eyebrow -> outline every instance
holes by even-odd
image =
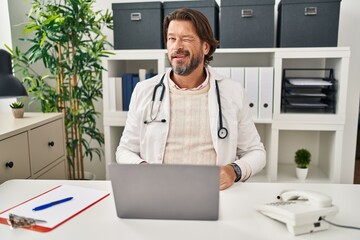
[[[183,38],[190,38],[194,39],[197,37],[195,35],[183,34],[185,35],[181,35],[178,37]],[[173,33],[169,33],[167,34],[168,38],[170,36],[179,36],[177,34]]]

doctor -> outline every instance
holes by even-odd
[[[252,119],[242,87],[239,83],[219,75],[208,65],[219,43],[214,37],[211,27],[206,17],[198,11],[190,9],[179,9],[165,17],[163,25],[163,34],[167,46],[168,58],[171,67],[169,71],[137,84],[132,95],[130,106],[124,131],[116,152],[117,163],[193,164],[220,165],[220,190],[230,187],[234,182],[245,181],[265,167],[265,151]]]

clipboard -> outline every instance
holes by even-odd
[[[8,225],[9,214],[14,214],[25,217],[42,220],[47,222],[37,222],[36,225],[29,227],[23,227],[23,228],[41,232],[48,232],[52,230],[89,208],[111,194],[109,192],[88,188],[69,185],[59,185],[47,191],[27,200],[12,207],[4,211],[0,212],[0,223]],[[40,211],[33,211],[32,209],[38,206],[64,198],[65,197],[74,197],[71,201],[56,205]]]

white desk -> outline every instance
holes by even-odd
[[[76,239],[93,240],[104,239],[109,240],[116,239],[135,240],[139,239],[158,240],[166,240],[219,239],[223,240],[244,239],[248,240],[265,239],[294,239],[298,240],[307,239],[360,239],[360,231],[340,228],[332,226],[325,231],[294,237],[288,232],[284,224],[268,218],[254,210],[254,206],[266,202],[274,201],[279,192],[286,189],[296,189],[313,190],[327,194],[333,197],[333,203],[339,207],[340,211],[332,220],[337,223],[348,225],[360,225],[360,185],[318,184],[252,183],[240,183],[227,190],[220,192],[220,219],[216,221],[186,221],[164,220],[134,220],[117,218],[114,203],[113,196],[111,195],[48,233],[40,233],[23,229],[12,230],[7,226],[0,223],[0,238],[10,240],[14,239],[18,240],[65,239]],[[0,185],[0,211],[5,210],[17,203],[19,203],[60,184],[76,185],[111,191],[111,185],[109,181],[79,181],[45,180],[11,180]]]

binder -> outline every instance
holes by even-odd
[[[112,111],[116,111],[117,108],[116,103],[116,79],[113,77],[109,77],[108,86],[109,99],[108,97],[109,103],[109,110]]]
[[[131,96],[134,89],[137,83],[140,81],[139,76],[140,75],[132,75],[132,80],[131,78],[132,83],[131,90],[130,98],[131,100]]]
[[[116,111],[122,111],[123,104],[122,99],[122,78],[120,77],[116,77],[115,80],[115,91],[116,107]]]
[[[231,78],[231,74],[230,69],[229,67],[216,67],[214,68],[215,70],[218,74],[228,78]]]
[[[123,111],[127,111],[129,110],[129,106],[131,94],[132,84],[132,74],[128,73],[126,73],[122,75],[122,109]]]
[[[232,79],[241,83],[241,84],[244,89],[245,75],[245,68],[243,67],[233,67],[230,69],[231,73],[230,74]]]
[[[145,78],[146,79],[147,79],[151,78],[157,75],[156,73],[148,72],[150,73],[146,73]]]
[[[142,81],[146,79],[147,70],[145,69],[139,69],[139,81]]]
[[[272,67],[262,67],[260,68],[259,69],[259,113],[258,117],[259,119],[270,120],[272,119],[273,103],[273,72],[274,72]]]
[[[123,107],[123,111],[128,111],[132,93],[135,86],[139,81],[139,76],[138,74],[126,73],[122,75],[122,97]]]
[[[252,113],[253,119],[257,119],[258,117],[258,98],[259,82],[258,78],[259,74],[259,68],[255,67],[246,67],[245,70],[245,90],[247,94],[248,101],[251,113]]]
[[[109,80],[108,88],[109,94],[109,110],[112,111],[121,111],[123,106],[122,105],[122,78],[120,77],[110,77]]]

